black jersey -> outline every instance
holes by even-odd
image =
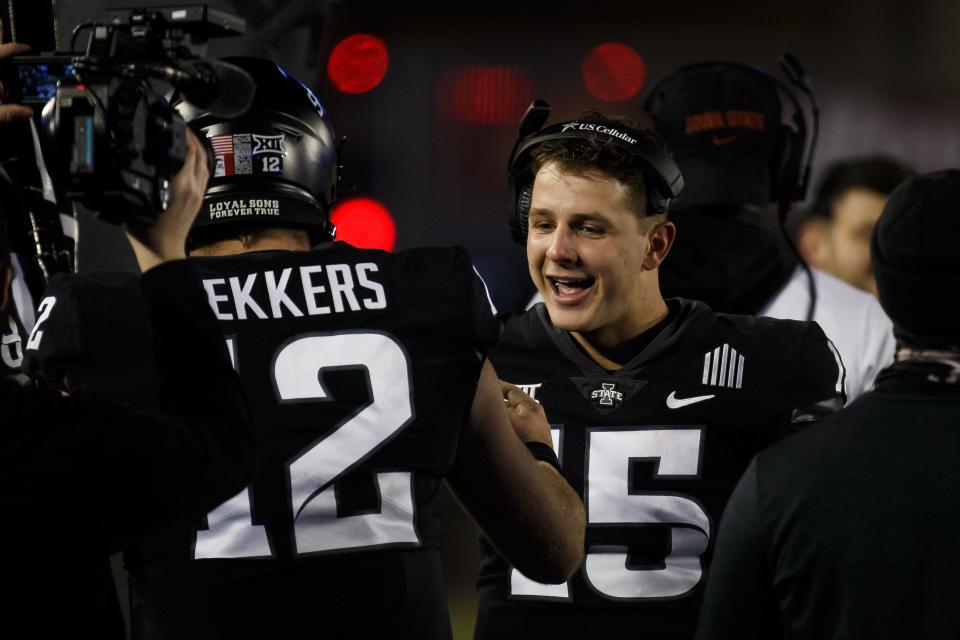
[[[433,506],[439,485],[453,464],[461,425],[466,421],[485,354],[498,332],[488,297],[465,252],[458,249],[416,249],[395,254],[358,249],[339,243],[310,252],[255,252],[232,257],[192,259],[220,324],[229,352],[251,398],[259,475],[252,485],[214,510],[193,529],[155,539],[126,554],[131,577],[134,633],[139,637],[264,637],[326,634],[348,629],[362,636],[387,633],[392,637],[448,637],[450,632],[439,563],[438,520]]]
[[[830,407],[842,407],[843,368],[838,355],[817,324],[718,314],[699,302],[669,299],[670,319],[634,359],[615,372],[606,372],[580,350],[570,335],[551,326],[543,304],[507,321],[504,333],[491,357],[500,377],[521,387],[544,406],[566,478],[582,497],[587,514],[586,559],[580,571],[565,585],[540,585],[512,569],[486,544],[482,542],[483,561],[478,584],[481,594],[477,639],[546,637],[555,638],[615,637],[688,638],[693,636],[717,522],[728,497],[751,458],[759,449]]]

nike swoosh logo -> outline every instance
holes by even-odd
[[[714,135],[711,140],[714,145],[720,146],[728,144],[736,140],[739,134],[734,134],[726,137],[721,137]]]
[[[686,398],[676,398],[674,390],[668,396],[666,400],[667,407],[671,409],[677,409],[700,402],[714,398],[714,394],[709,395],[697,396]]]

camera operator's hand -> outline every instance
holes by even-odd
[[[171,187],[170,203],[166,211],[160,213],[152,225],[130,224],[126,226],[127,236],[143,273],[164,262],[185,258],[186,237],[201,206],[209,175],[204,149],[193,133],[188,128],[186,159],[183,168],[174,176]]]
[[[2,104],[0,107],[0,125],[17,120],[23,120],[31,117],[34,111],[28,106],[17,104]],[[30,49],[29,44],[15,43],[0,44],[0,64],[13,56],[27,53]],[[0,100],[5,99],[5,93],[2,84],[0,84]],[[3,31],[3,24],[0,20],[0,37],[2,37]]]

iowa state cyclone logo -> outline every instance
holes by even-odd
[[[623,400],[623,394],[616,390],[616,383],[601,383],[601,388],[594,390],[591,394],[591,399],[597,401],[598,405],[608,407],[612,407],[620,404]]]

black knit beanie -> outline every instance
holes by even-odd
[[[960,170],[950,169],[908,178],[892,193],[873,232],[871,246],[872,260],[881,304],[893,321],[899,336],[955,343],[960,342],[960,317],[957,312],[960,295]]]

